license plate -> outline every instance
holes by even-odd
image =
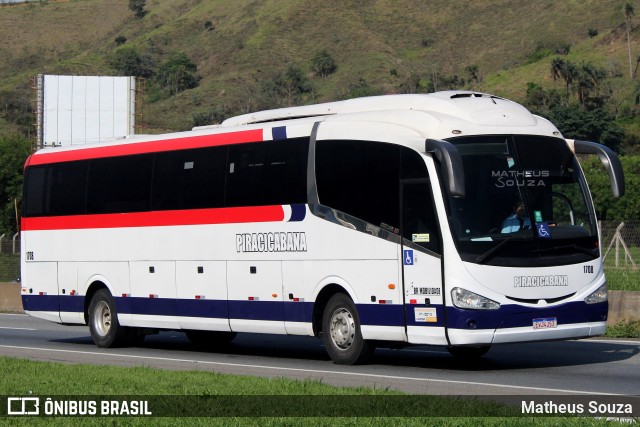
[[[558,324],[557,323],[557,318],[553,317],[551,318],[545,318],[533,319],[533,328],[536,329],[545,329],[556,328]]]

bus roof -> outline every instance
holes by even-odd
[[[427,94],[387,95],[356,98],[340,101],[296,107],[268,110],[241,115],[227,119],[222,123],[222,127],[262,123],[294,119],[348,114],[381,111],[418,111],[427,112],[437,116],[449,116],[472,123],[488,125],[505,125],[505,121],[499,118],[509,118],[508,123],[512,126],[536,126],[536,118],[525,108],[519,104],[490,94],[467,91],[444,91]]]
[[[63,158],[82,157],[89,155],[81,152],[87,149],[95,153],[97,148],[136,145],[151,143],[149,150],[153,151],[159,145],[172,148],[188,148],[200,139],[219,134],[243,134],[262,131],[275,126],[291,126],[290,119],[298,124],[337,120],[372,121],[398,124],[414,130],[426,138],[442,139],[457,135],[524,133],[561,137],[560,132],[547,120],[532,114],[523,106],[515,102],[489,94],[469,91],[444,91],[427,94],[386,95],[356,98],[340,101],[295,107],[268,110],[231,117],[218,125],[196,127],[192,131],[153,135],[135,135],[120,139],[98,143],[59,147],[45,147],[35,155],[57,152],[57,157]],[[62,153],[78,150],[78,154],[68,155]],[[140,152],[139,148],[131,149]]]

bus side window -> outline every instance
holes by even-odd
[[[27,169],[25,173],[24,201],[23,202],[24,216],[27,217],[41,216],[46,214],[45,208],[46,184],[46,180],[47,166],[32,166]]]
[[[47,179],[48,202],[47,215],[80,215],[85,213],[87,172],[88,161],[76,161],[49,165],[49,173]]]
[[[229,158],[227,168],[227,183],[226,206],[251,206],[306,203],[307,188],[306,184],[307,162],[309,141],[307,137],[295,139],[232,145],[229,148]]]
[[[172,152],[157,153],[155,159],[153,189],[153,210],[215,208],[224,206],[224,188],[225,170],[227,151],[226,147],[208,147],[199,149],[183,150]]]
[[[48,165],[29,167],[26,172],[25,205],[24,215],[28,217],[50,215],[54,216],[73,215],[80,215],[85,214],[87,167],[88,161],[77,161],[57,163]]]
[[[144,154],[119,157],[101,158],[89,160],[89,174],[87,190],[87,214],[149,211],[151,195],[150,193],[153,158],[153,154]]]
[[[399,190],[400,146],[378,142],[341,140],[318,141],[316,151],[316,177],[319,200],[321,204],[345,213],[387,230],[399,230],[400,223],[398,210],[399,198]]]

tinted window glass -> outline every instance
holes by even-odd
[[[229,147],[229,161],[228,165],[226,205],[233,206],[270,205],[306,203],[306,176],[308,149],[308,138],[282,141],[274,141],[233,145]]]
[[[87,168],[88,161],[80,161],[78,162],[60,163],[49,165],[49,172],[47,178],[48,197],[47,204],[47,215],[76,215],[85,213],[85,203]]]
[[[586,183],[574,154],[564,139],[531,135],[481,135],[453,138],[449,141],[456,146],[463,160],[466,191],[466,198],[449,197],[451,230],[462,259],[468,262],[512,267],[565,265],[589,261],[599,257],[597,226]]]
[[[401,175],[403,179],[402,184],[403,213],[402,236],[406,239],[403,244],[414,247],[421,247],[436,253],[441,253],[440,242],[440,228],[434,204],[427,168],[421,156],[413,150],[402,147],[402,156]]]
[[[361,141],[319,141],[317,145],[316,162],[316,179],[320,203],[386,229],[399,229],[399,188],[400,166],[400,147],[390,144]]]
[[[24,208],[24,216],[39,216],[45,214],[44,202],[46,193],[45,188],[46,166],[38,166],[28,168],[25,173],[24,198],[23,204]]]
[[[89,162],[89,174],[87,198],[87,213],[95,214],[100,213],[132,212],[150,210],[151,174],[153,155],[136,155],[123,157],[94,159]]]
[[[75,162],[56,163],[49,165],[31,167],[27,169],[25,183],[25,216],[36,216],[49,215],[56,216],[85,214],[87,160]]]
[[[156,154],[154,170],[153,193],[153,210],[184,209],[213,208],[224,206],[224,187],[226,156],[227,151],[226,147],[210,147],[208,148],[160,153]]]

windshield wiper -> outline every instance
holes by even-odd
[[[509,236],[495,246],[491,248],[487,251],[480,255],[476,257],[475,261],[480,264],[481,264],[489,258],[493,256],[505,246],[507,242],[513,240],[515,236]]]
[[[531,252],[533,253],[537,253],[554,252],[568,249],[572,249],[577,251],[583,253],[593,256],[595,256],[594,251],[597,249],[590,249],[574,244],[568,244],[570,245],[556,246],[548,248],[538,249]]]

